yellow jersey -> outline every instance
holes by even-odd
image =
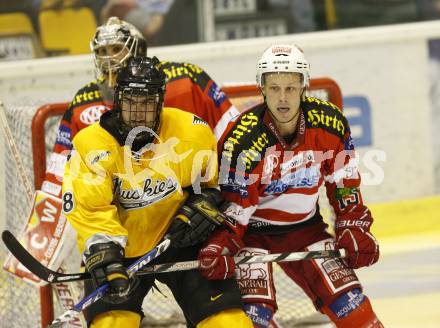
[[[154,247],[162,239],[178,209],[182,206],[188,195],[182,188],[194,186],[196,191],[198,187],[216,187],[218,177],[216,145],[216,139],[207,123],[194,115],[175,108],[164,108],[161,115],[161,124],[154,143],[136,153],[127,145],[121,143],[98,122],[80,131],[73,140],[73,151],[66,165],[63,181],[63,213],[77,232],[78,243],[81,253],[86,249],[87,241],[96,236],[102,236],[118,240],[125,240],[125,257],[135,257],[143,255]]]

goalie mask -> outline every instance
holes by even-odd
[[[110,17],[104,25],[98,27],[94,36],[90,44],[91,49],[94,54],[94,60],[97,72],[100,77],[108,77],[109,84],[113,83],[112,77],[123,65],[130,57],[146,57],[147,45],[145,40],[141,33],[131,24],[124,21],[116,17]]]
[[[281,45],[273,45],[265,50],[257,65],[257,74],[256,78],[258,87],[262,88],[264,84],[264,73],[298,73],[302,75],[302,87],[309,87],[310,73],[310,67],[301,49],[300,49],[295,45]]]
[[[160,117],[163,105],[165,90],[165,83],[166,77],[163,71],[158,69],[159,60],[155,57],[151,58],[145,57],[133,57],[128,60],[127,65],[120,70],[117,77],[117,84],[115,89],[114,106],[124,137],[133,129],[142,127],[142,132],[136,134],[136,141],[140,142],[144,144],[151,142],[157,134],[160,126]]]

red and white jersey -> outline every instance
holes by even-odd
[[[259,105],[243,113],[230,124],[219,142],[219,153],[221,157],[220,184],[226,199],[232,202],[226,213],[244,226],[256,231],[266,232],[285,231],[295,225],[320,218],[318,204],[318,191],[321,185],[325,183],[328,198],[335,211],[337,218],[336,223],[363,219],[368,228],[372,220],[369,210],[363,203],[359,189],[360,183],[360,176],[357,169],[357,160],[354,156],[354,148],[348,123],[342,112],[331,103],[310,97],[303,97],[300,106],[300,113],[296,134],[288,144],[279,134],[265,104]]]
[[[204,70],[197,66],[189,63],[162,61],[160,65],[167,77],[164,107],[175,107],[194,114],[207,122],[218,139],[223,133],[231,119],[240,113],[221,89],[209,76]],[[42,190],[60,197],[62,180],[67,154],[71,149],[74,136],[82,129],[98,121],[103,113],[112,109],[112,103],[105,102],[101,90],[105,81],[93,81],[78,91],[63,117],[59,126],[55,145],[47,166],[46,176],[42,186]]]

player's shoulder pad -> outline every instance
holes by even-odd
[[[276,139],[263,122],[265,110],[265,104],[260,104],[244,112],[233,122],[225,133],[223,139],[222,154],[227,160],[231,161],[231,165],[245,165],[246,171],[251,172],[257,166],[259,161],[264,155],[266,148],[276,143]]]
[[[79,131],[73,139],[73,147],[88,164],[93,166],[98,163],[102,165],[101,161],[104,159],[107,161],[112,158],[111,154],[116,151],[119,145],[116,139],[108,132],[100,126],[99,121]]]
[[[309,128],[314,128],[323,129],[330,133],[342,138],[349,129],[348,122],[340,109],[331,102],[312,97],[304,96],[302,99],[301,104],[306,120],[306,126]]]
[[[93,124],[80,130],[75,136],[73,140],[76,149],[82,149],[86,150],[101,148],[105,148],[110,147],[114,145],[119,145],[116,139],[97,122]]]
[[[98,81],[94,80],[89,83],[82,87],[82,88],[78,90],[74,97],[69,106],[69,108],[72,108],[79,105],[95,101],[97,101],[102,98],[101,92],[99,88]]]
[[[200,85],[203,91],[206,86],[211,79],[210,78],[203,69],[196,65],[191,63],[181,62],[162,61],[158,66],[166,74],[167,78],[167,83],[170,82],[181,79],[188,78],[194,83]]]

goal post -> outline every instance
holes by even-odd
[[[32,150],[33,160],[34,182],[36,190],[40,189],[45,177],[46,171],[46,143],[41,141],[46,139],[46,133],[45,124],[49,118],[62,116],[68,107],[69,103],[56,103],[44,105],[38,108],[33,117],[31,126],[32,132]]]

